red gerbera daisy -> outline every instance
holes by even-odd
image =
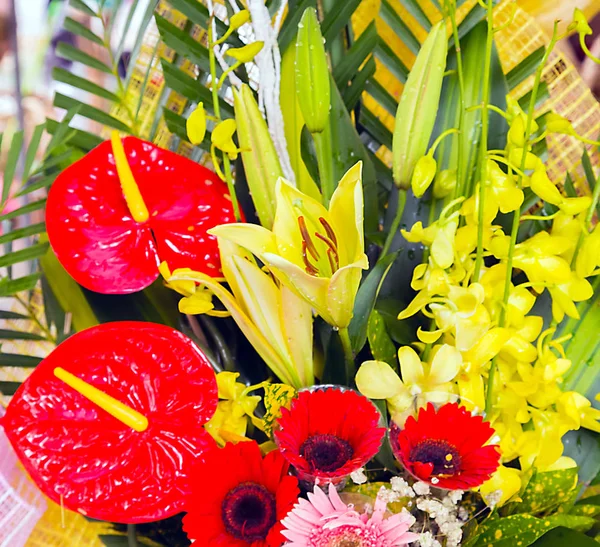
[[[209,547],[219,546],[226,547],[280,547],[286,539],[280,534],[283,528],[280,523],[298,500],[299,492],[297,478],[288,475],[289,466],[278,450],[272,451],[263,458],[257,443],[250,441],[237,444],[227,444],[224,448],[212,451],[194,471],[191,482],[191,494],[187,504],[187,514],[183,520],[183,527],[191,540],[196,540],[198,545]]]
[[[293,401],[290,409],[282,409],[282,415],[278,422],[279,427],[273,434],[283,455],[295,468],[299,476],[304,479],[324,479],[328,482],[335,482],[342,479],[366,464],[378,451],[385,432],[384,428],[378,427],[380,415],[376,407],[365,397],[353,391],[344,391],[332,388],[322,390],[301,392]]]
[[[403,430],[393,423],[390,432],[390,438],[392,449],[397,457],[409,472],[419,479],[440,488],[465,490],[476,487],[488,480],[498,467],[500,455],[498,445],[484,445],[494,435],[494,429],[480,416],[475,416],[456,403],[449,403],[442,406],[437,411],[430,402],[426,408],[421,408],[416,419],[412,415],[406,420]]]

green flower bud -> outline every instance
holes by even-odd
[[[410,185],[413,172],[419,159],[425,155],[433,130],[439,103],[446,63],[447,49],[447,41],[446,28],[443,22],[438,22],[432,29],[420,50],[402,93],[397,111],[393,142],[393,173],[396,186],[406,190]]]
[[[330,82],[329,69],[325,52],[324,43],[316,13],[315,8],[306,8],[298,27],[298,31],[296,43],[296,91],[301,111],[307,127],[311,133],[321,133],[325,128],[329,119],[330,103]]]

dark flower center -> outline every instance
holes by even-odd
[[[320,434],[309,438],[300,446],[300,454],[308,463],[311,468],[316,471],[327,472],[332,472],[342,467],[353,455],[354,451],[351,445],[346,441],[334,435],[328,434]]]
[[[410,461],[414,462],[429,463],[433,465],[432,475],[451,475],[457,473],[460,468],[461,460],[460,455],[456,447],[446,441],[442,440],[427,439],[420,442],[413,447],[410,453]]]
[[[237,539],[249,542],[264,540],[276,522],[276,502],[275,497],[265,486],[252,482],[244,482],[228,492],[222,504],[222,518],[227,532]]]

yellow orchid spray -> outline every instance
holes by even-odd
[[[190,313],[213,313],[212,302],[207,302],[207,295],[217,297],[262,358],[275,374],[284,382],[296,388],[311,386],[314,382],[313,362],[312,315],[310,306],[285,286],[276,281],[259,267],[251,256],[242,247],[219,237],[219,245],[223,274],[231,290],[226,289],[221,283],[207,275],[187,269],[176,269],[167,280],[168,285],[181,289],[182,285],[191,283],[198,286],[192,296],[192,303],[202,300],[196,309],[184,307]]]
[[[354,301],[363,270],[368,268],[368,261],[364,251],[363,218],[363,200],[361,176],[362,164],[359,162],[347,172],[339,183],[333,195],[328,209],[314,199],[301,192],[283,179],[279,179],[276,189],[276,215],[272,231],[257,225],[240,223],[218,226],[209,232],[221,239],[226,239],[243,247],[259,258],[282,284],[304,299],[323,319],[336,328],[343,330],[347,328],[353,315]]]

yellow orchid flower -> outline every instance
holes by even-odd
[[[555,185],[549,178],[546,172],[545,166],[541,163],[535,170],[530,180],[530,185],[533,192],[543,200],[559,207],[562,211],[568,215],[575,215],[587,210],[591,204],[591,197],[587,196],[568,198],[563,196]]]
[[[190,280],[178,281],[170,281],[172,274],[167,263],[163,261],[159,267],[159,271],[165,280],[165,285],[175,291],[184,296],[179,302],[179,311],[184,314],[194,315],[199,314],[205,314],[217,317],[228,317],[230,314],[226,311],[215,310],[212,301],[212,293],[204,287],[198,286],[195,282]],[[191,273],[193,270],[186,268],[176,270],[179,274]]]
[[[222,302],[246,337],[273,372],[284,382],[296,388],[308,386],[314,384],[313,365],[312,313],[309,305],[285,286],[279,284],[256,264],[252,256],[237,245],[219,237],[219,246],[223,272],[231,292],[213,278],[204,274],[188,270],[175,270],[168,280],[168,284],[191,281],[207,289]]]
[[[411,347],[405,346],[398,349],[398,356],[402,379],[393,370],[387,363],[379,361],[367,361],[363,363],[356,375],[355,379],[358,390],[367,397],[373,399],[386,399],[392,413],[397,415],[405,411],[415,404],[420,406],[428,402],[441,403],[447,402],[452,398],[453,388],[452,382],[459,372],[462,362],[462,357],[459,351],[452,346],[446,344],[432,348],[430,364],[422,362],[416,352]]]
[[[531,282],[543,284],[550,283],[563,283],[569,281],[571,277],[570,266],[560,255],[573,244],[567,238],[550,235],[548,232],[542,231],[525,241],[515,246],[513,258],[514,267],[523,270]],[[502,260],[507,258],[509,245],[509,236],[493,237],[490,246],[490,250],[495,257]]]
[[[251,62],[259,52],[263,49],[264,45],[264,41],[256,41],[241,47],[237,48],[230,48],[226,51],[226,55],[235,59],[239,64],[247,63]]]
[[[547,410],[541,411],[530,406],[530,410],[535,428],[524,432],[519,444],[520,461],[522,470],[529,469],[534,466],[539,470],[544,470],[553,465],[561,458],[564,450],[562,439],[565,433],[569,430],[569,426],[565,424],[558,413]]]
[[[573,391],[562,393],[559,398],[556,406],[559,413],[566,419],[570,421],[570,429],[578,429],[582,427],[596,432],[600,432],[600,410],[593,408],[590,401],[582,395]]]
[[[547,286],[552,298],[552,311],[554,320],[558,323],[563,320],[565,314],[576,319],[581,318],[574,302],[581,302],[590,299],[593,295],[594,291],[592,285],[585,279],[579,277],[572,271],[570,278],[565,282]]]
[[[235,160],[237,158],[239,150],[232,139],[236,131],[236,124],[235,119],[231,118],[222,121],[212,130],[211,139],[212,146],[227,154],[231,160]]]
[[[522,485],[521,472],[516,469],[506,467],[501,465],[490,479],[480,487],[480,493],[488,505],[498,506],[502,506],[517,494],[520,490]]]
[[[216,375],[219,402],[215,413],[211,419],[204,427],[221,447],[232,438],[243,438],[246,434],[249,418],[258,429],[263,429],[262,421],[253,414],[262,397],[249,395],[249,393],[264,386],[261,384],[249,387],[237,381],[239,373],[224,371]]]
[[[187,135],[191,143],[195,145],[199,145],[203,142],[206,131],[206,112],[202,102],[200,102],[188,118],[186,122],[186,127]]]
[[[577,275],[581,278],[589,277],[594,271],[600,263],[600,224],[597,224],[592,233],[585,235],[576,260],[576,269]]]
[[[566,260],[570,264],[581,233],[582,233],[582,224],[579,218],[568,214],[560,210],[553,219],[551,231],[551,235],[567,239],[571,244],[570,246],[564,249],[560,256]],[[579,277],[585,277],[587,276],[581,275]]]
[[[430,247],[432,260],[435,265],[443,269],[446,269],[453,265],[455,252],[454,243],[455,236],[458,226],[458,222],[459,212],[449,213],[460,200],[455,200],[446,206],[440,214],[439,219],[424,229],[421,221],[416,222],[412,227],[410,231],[401,230],[403,237],[408,241],[414,243],[423,243],[423,245]]]
[[[257,256],[284,285],[306,300],[326,322],[340,329],[347,328],[352,318],[355,298],[361,278],[361,270],[368,269],[368,260],[364,252],[363,217],[363,197],[361,179],[362,163],[358,162],[344,176],[333,194],[328,211],[321,203],[301,192],[283,179],[278,180],[276,189],[277,209],[272,231],[258,225],[241,223],[224,225],[211,229],[209,233],[236,243]]]

